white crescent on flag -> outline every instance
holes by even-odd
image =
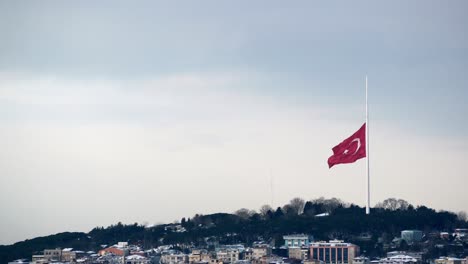
[[[361,143],[359,138],[356,138],[352,140],[348,147],[354,142],[356,141],[357,143],[357,147],[354,153],[350,155],[355,155],[357,153],[361,146]],[[346,150],[342,153],[345,155],[347,155],[349,151],[348,149],[344,149]]]

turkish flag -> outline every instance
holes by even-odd
[[[330,168],[337,164],[352,163],[359,159],[366,157],[366,139],[365,135],[366,131],[366,123],[364,123],[361,128],[352,135],[333,148],[333,154],[328,160],[329,169]]]

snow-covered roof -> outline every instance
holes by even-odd
[[[147,258],[139,255],[131,255],[125,258],[128,260],[138,260],[145,259]]]
[[[315,217],[322,217],[329,216],[329,213],[323,213],[315,215]]]
[[[63,252],[70,252],[74,249],[72,248],[66,248],[61,251]]]
[[[360,257],[355,257],[354,260],[368,260],[368,258],[367,257],[359,256]]]
[[[16,263],[14,264],[19,263],[17,264],[24,263],[29,263],[29,261],[25,259],[16,259],[18,260],[15,260],[11,263]]]
[[[395,256],[384,258],[379,261],[381,262],[417,262],[417,259],[413,257],[405,255],[395,255]]]

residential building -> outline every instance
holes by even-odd
[[[463,259],[461,259],[449,257],[445,257],[437,259],[433,262],[435,262],[435,264],[462,264],[466,261]]]
[[[440,232],[440,238],[446,240],[448,240],[450,237],[450,233],[448,232]]]
[[[44,255],[32,255],[32,263],[44,263],[48,261],[44,258]]]
[[[415,242],[419,242],[422,240],[423,236],[423,232],[419,230],[403,230],[405,231],[401,231],[401,239],[405,241],[405,242],[409,244],[413,244]]]
[[[454,236],[464,236],[468,234],[468,229],[464,228],[458,228],[454,230]]]
[[[249,261],[253,259],[253,250],[250,248],[247,249],[241,253],[241,257],[243,260],[247,260]]]
[[[161,263],[164,264],[174,264],[187,262],[185,261],[188,260],[188,259],[186,255],[181,253],[174,253],[172,254],[163,254],[161,257]]]
[[[325,263],[351,263],[354,258],[359,254],[359,246],[339,240],[332,240],[328,242],[323,242],[311,243],[310,248],[310,259],[323,261]]]
[[[62,250],[59,248],[55,248],[57,249],[45,249],[44,252],[43,258],[47,261],[61,261]]]
[[[211,255],[206,251],[197,251],[193,250],[191,254],[187,256],[189,264],[190,263],[195,263],[206,262],[210,262],[211,260]]]
[[[285,242],[284,246],[287,248],[292,247],[308,247],[310,246],[310,242],[313,241],[313,236],[302,234],[299,234],[295,235],[287,235],[283,236],[283,238]]]
[[[139,255],[131,255],[126,257],[125,258],[125,263],[128,264],[149,264],[150,262],[151,261],[147,258]]]
[[[354,258],[352,263],[355,264],[370,264],[370,262],[369,258],[365,257],[358,257]]]
[[[188,255],[188,260],[190,264],[198,262],[201,262],[201,254],[200,252],[196,252],[192,251],[192,253]]]
[[[415,258],[407,255],[397,255],[391,257],[383,258],[379,260],[379,264],[415,264],[422,263]]]
[[[128,242],[118,242],[117,245],[114,245],[118,248],[124,248],[128,247]]]
[[[289,247],[288,250],[288,257],[291,259],[303,260],[307,259],[308,255],[308,250],[307,248],[295,247]]]
[[[240,255],[238,250],[227,250],[229,262],[232,263],[237,262],[235,261],[239,261],[240,257],[239,257]]]
[[[263,246],[257,246],[252,248],[252,259],[259,259],[265,256],[270,256],[272,252],[271,248],[270,247],[266,245],[261,245]]]
[[[216,253],[216,260],[217,260],[224,263],[225,262],[229,262],[228,253],[225,251],[220,251]]]
[[[400,255],[404,255],[409,256],[415,258],[418,262],[422,262],[423,260],[423,253],[421,252],[416,252],[398,251],[393,251],[391,252],[387,252],[387,257],[392,257]]]
[[[125,252],[124,249],[115,247],[108,247],[110,248],[106,248],[99,251],[98,254],[102,256],[104,255],[111,254],[118,256],[123,256]]]
[[[284,264],[284,262],[282,258],[277,257],[273,257],[269,256],[270,257],[265,256],[258,259],[255,259],[251,261],[251,264]]]
[[[61,259],[62,262],[71,262],[77,259],[77,255],[76,252],[73,251],[73,248],[66,248],[62,250],[62,254]]]

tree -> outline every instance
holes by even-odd
[[[267,216],[269,211],[272,212],[273,210],[273,208],[269,205],[263,205],[260,209],[259,211],[261,216],[264,217],[266,217]]]
[[[287,204],[282,207],[282,211],[284,214],[285,215],[290,216],[297,215],[297,211],[289,204]]]
[[[326,212],[331,213],[338,208],[341,208],[345,206],[345,203],[341,200],[337,198],[333,198],[329,199],[325,199],[323,203],[323,206]]]
[[[298,215],[302,214],[304,209],[305,203],[305,202],[302,198],[296,197],[291,200],[289,204],[291,208],[292,209],[294,214]]]
[[[458,220],[462,221],[466,221],[464,222],[468,221],[468,217],[466,212],[465,211],[461,211],[457,213],[457,216]]]
[[[345,207],[346,203],[341,200],[337,198],[326,199],[322,197],[320,197],[320,198],[312,200],[310,206],[309,204],[307,210],[311,210],[313,207],[315,215],[316,214],[325,213],[331,213],[336,209]]]
[[[246,208],[242,208],[238,210],[235,212],[235,216],[236,215],[243,219],[247,219],[252,216],[256,213],[254,210],[250,210]]]
[[[410,206],[410,204],[406,201],[402,199],[389,198],[379,203],[375,206],[378,208],[382,208],[384,209],[393,211],[398,210],[408,210],[408,209]]]
[[[278,218],[284,215],[284,214],[281,207],[278,207],[274,213],[273,217],[274,216],[276,218]]]
[[[403,210],[407,210],[410,204],[406,201],[402,199],[398,199],[397,203],[398,207],[398,209]]]
[[[303,213],[308,216],[313,216],[317,213],[314,212],[316,212],[314,204],[310,201],[307,201],[304,206],[304,208]]]

